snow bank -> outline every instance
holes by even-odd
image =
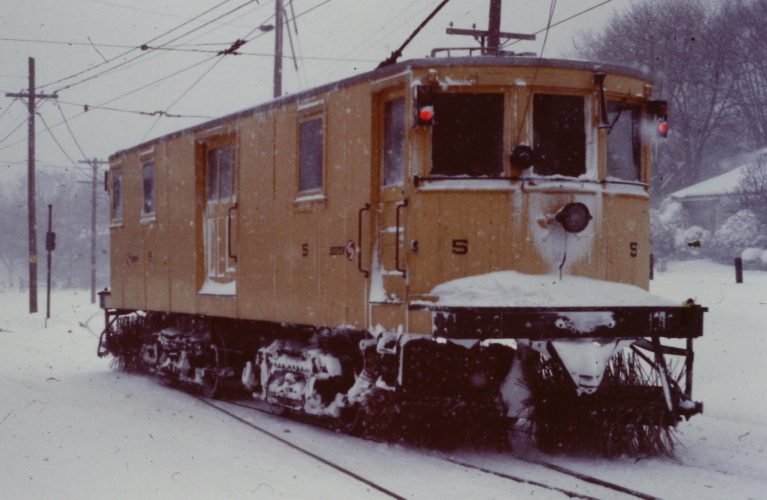
[[[431,291],[431,295],[438,297],[437,306],[496,307],[582,307],[643,306],[659,306],[663,307],[676,306],[681,304],[653,295],[637,286],[597,280],[575,276],[566,276],[561,280],[555,275],[530,275],[512,271],[502,271],[482,275],[458,279],[437,286]]]
[[[765,251],[763,249],[751,247],[746,249],[742,251],[741,255],[742,261],[755,261],[760,260],[762,255]]]

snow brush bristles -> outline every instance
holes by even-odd
[[[546,452],[587,453],[610,457],[623,455],[634,456],[672,456],[675,442],[673,417],[668,410],[656,372],[646,372],[635,353],[625,354],[621,351],[611,358],[604,373],[603,381],[595,394],[578,396],[573,382],[559,360],[551,359],[544,360],[537,352],[531,353],[526,362],[526,380],[532,396],[525,402],[530,410],[526,429],[539,449]]]
[[[107,333],[105,339],[105,347],[113,357],[109,367],[122,371],[134,373],[141,373],[147,370],[141,362],[141,350],[144,343],[150,340],[152,335],[171,325],[164,314],[131,314],[118,318]]]
[[[508,448],[507,425],[498,402],[494,398],[440,397],[408,397],[392,391],[381,389],[373,389],[366,396],[361,404],[358,421],[361,433],[367,437],[391,443],[403,444],[446,451],[461,447],[469,447],[485,449],[504,450]]]

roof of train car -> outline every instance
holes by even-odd
[[[434,68],[460,66],[533,66],[598,71],[649,80],[649,74],[635,69],[615,65],[575,60],[543,59],[532,57],[448,57],[444,58],[429,58],[408,60],[317,87],[269,101],[249,108],[161,136],[135,146],[114,153],[108,158],[111,160],[123,155],[148,147],[163,141],[204,130],[232,120],[247,116],[325,93],[413,68]]]

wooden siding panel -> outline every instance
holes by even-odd
[[[274,236],[275,227],[274,208],[274,146],[275,142],[274,113],[270,112],[243,121],[238,138],[238,157],[239,185],[237,215],[239,223],[238,276],[237,293],[239,304],[240,317],[245,319],[274,320],[275,284],[274,270],[276,246]]]
[[[167,142],[165,153],[167,174],[169,181],[166,188],[168,203],[168,235],[173,247],[168,251],[170,288],[170,309],[175,312],[194,314],[198,311],[196,307],[198,246],[197,233],[200,229],[197,214],[198,191],[195,164],[195,145],[193,136],[185,136]]]

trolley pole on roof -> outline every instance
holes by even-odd
[[[109,164],[109,161],[99,160],[95,158],[90,160],[82,160],[77,162],[83,164],[89,164],[92,168],[92,201],[91,206],[92,210],[91,215],[91,303],[95,305],[96,289],[96,210],[97,206],[96,202],[98,170],[99,165]]]
[[[276,0],[275,33],[275,49],[274,72],[274,81],[273,85],[274,99],[282,96],[282,69],[283,35],[284,13],[283,4],[283,0]]]
[[[29,245],[29,295],[30,313],[38,313],[37,281],[38,279],[37,266],[36,201],[35,196],[36,191],[35,178],[35,115],[36,99],[57,99],[57,95],[35,94],[35,59],[29,56],[29,88],[27,93],[6,93],[6,97],[26,99],[29,113],[28,124],[28,223]]]

